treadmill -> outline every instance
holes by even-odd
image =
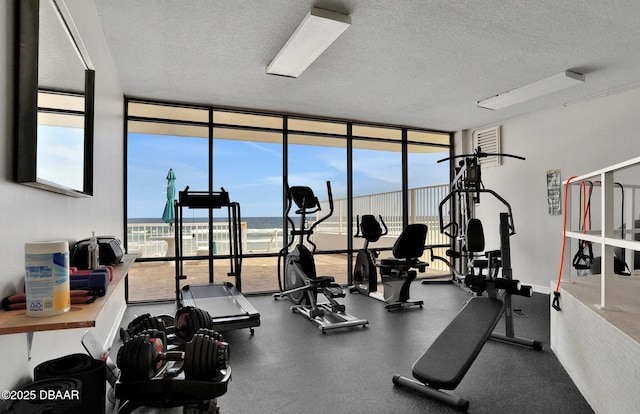
[[[252,335],[255,327],[260,325],[260,315],[244,296],[241,291],[242,243],[240,208],[239,203],[230,201],[228,192],[221,188],[220,192],[198,191],[190,191],[188,185],[184,191],[180,191],[178,199],[174,203],[176,221],[175,242],[175,267],[176,301],[177,307],[190,306],[197,307],[207,311],[211,315],[214,330],[221,332],[238,329],[249,328]],[[205,209],[209,211],[208,241],[209,245],[208,256],[209,283],[201,284],[188,284],[181,287],[181,281],[186,280],[187,276],[183,272],[183,266],[185,259],[183,251],[183,208],[198,209]],[[230,268],[226,276],[234,278],[234,282],[214,283],[213,222],[213,209],[221,210],[227,208],[228,220],[229,253],[224,255],[220,255],[215,259],[228,259]]]

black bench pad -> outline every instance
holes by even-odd
[[[488,339],[504,311],[504,302],[498,299],[474,297],[462,308],[451,322],[421,357],[417,360],[412,369],[413,375],[416,379],[434,388],[451,390],[456,388]]]

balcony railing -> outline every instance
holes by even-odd
[[[439,231],[439,202],[449,193],[449,185],[440,185],[409,189],[409,223],[426,223],[429,228],[427,245],[447,245],[451,241]],[[128,252],[137,254],[141,257],[161,257],[169,254],[169,242],[174,230],[168,223],[129,223],[127,227]],[[388,237],[391,242],[402,232],[402,203],[400,191],[388,192],[353,197],[353,207],[354,215],[372,214],[382,216],[389,230]],[[318,227],[314,239],[321,249],[336,250],[346,248],[347,222],[347,198],[334,199],[334,214]],[[254,222],[251,226],[249,220],[242,222],[243,253],[276,253],[282,248],[284,239],[282,228],[260,228]],[[183,251],[185,256],[207,255],[210,246],[208,238],[209,234],[208,222],[193,222],[183,223]],[[228,254],[228,226],[225,222],[214,222],[212,247],[214,254]],[[434,269],[447,270],[438,263],[434,261]],[[322,238],[330,239],[334,241],[326,245],[322,245]],[[323,212],[328,210],[328,202],[322,202]],[[446,208],[444,220],[448,223],[448,210]],[[336,245],[335,240],[340,240]]]

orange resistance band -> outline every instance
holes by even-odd
[[[562,244],[560,265],[556,288],[554,292],[554,298],[553,302],[552,307],[558,311],[561,311],[559,304],[560,288],[564,263],[565,251],[566,244],[567,218],[567,214],[569,187],[570,182],[578,176],[571,176],[567,181],[565,188],[565,194],[563,216],[563,240]]]
[[[581,182],[583,197],[583,216],[582,220],[583,232],[585,235],[591,228],[592,221],[591,218],[591,211],[590,207],[591,193],[593,190],[593,185],[592,183],[589,189],[589,196],[587,193],[586,181]],[[586,223],[588,218],[588,224]]]

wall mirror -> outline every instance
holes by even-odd
[[[17,182],[62,194],[80,197],[93,195],[93,139],[94,69],[69,10],[64,0],[16,0],[19,32],[18,36],[17,109],[15,155],[15,177]]]

